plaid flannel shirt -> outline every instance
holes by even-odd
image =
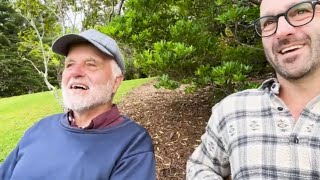
[[[249,180],[256,179],[266,180],[270,179],[293,180],[304,179],[308,180],[315,179],[320,179],[320,96],[316,97],[305,107],[298,120],[295,122],[291,114],[286,106],[283,102],[276,94],[272,87],[278,84],[276,79],[269,79],[263,83],[261,87],[257,89],[247,90],[228,96],[223,100],[212,108],[212,114],[206,128],[206,132],[201,138],[202,142],[196,149],[187,162],[187,180],[219,180],[230,175],[235,180]]]

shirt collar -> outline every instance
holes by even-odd
[[[258,88],[261,90],[268,90],[275,94],[279,94],[280,86],[280,85],[277,79],[275,78],[271,78],[269,79],[268,79],[262,83],[262,85]]]
[[[106,111],[92,119],[90,123],[87,127],[81,128],[84,129],[99,129],[107,127],[118,124],[123,120],[123,117],[122,119],[118,108],[117,105],[113,104],[111,109],[107,111]],[[74,118],[73,111],[71,110],[70,109],[67,113],[68,120],[71,126],[73,127],[77,127]]]

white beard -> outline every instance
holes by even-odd
[[[110,80],[105,84],[95,85],[89,84],[90,89],[86,91],[83,95],[81,92],[73,92],[71,88],[70,90],[68,84],[66,88],[63,84],[62,86],[62,91],[64,107],[67,109],[79,112],[101,105],[106,104],[112,101],[112,93],[114,82],[113,84]]]

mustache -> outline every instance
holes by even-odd
[[[89,86],[92,84],[86,80],[76,79],[71,79],[64,85],[62,82],[62,87],[66,87],[64,88],[68,87],[72,87],[71,86],[76,84],[80,85],[78,84],[82,85]]]
[[[273,50],[277,51],[282,48],[282,47],[287,45],[290,44],[297,44],[301,43],[300,44],[304,43],[309,40],[308,39],[307,37],[288,37],[280,39],[277,41],[275,41],[275,43],[273,47]]]
[[[283,46],[289,44],[293,42],[300,42],[305,40],[303,38],[289,37],[291,38],[287,38],[281,39],[276,42],[276,46],[281,47],[279,46]]]

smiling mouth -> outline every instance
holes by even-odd
[[[293,45],[295,46],[286,47],[288,48],[283,48],[279,53],[283,55],[284,54],[286,54],[297,50],[302,48],[304,46],[302,45]]]
[[[88,86],[75,84],[76,85],[71,85],[71,87],[69,88],[74,89],[87,90],[89,90],[89,87]]]

